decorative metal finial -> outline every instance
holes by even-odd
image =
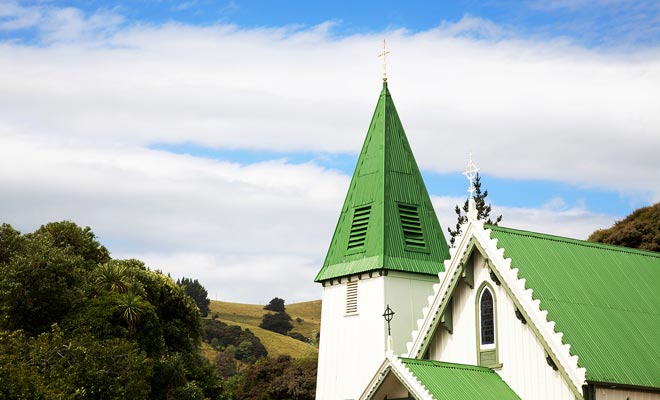
[[[383,315],[382,315],[385,319],[387,323],[388,327],[388,336],[390,336],[390,323],[392,320],[395,313],[390,307],[389,304],[388,304],[386,309]]]
[[[469,180],[470,186],[468,190],[470,194],[470,198],[472,198],[475,191],[474,184],[475,179],[477,174],[479,170],[473,162],[472,157],[472,152],[469,155],[469,161],[466,169],[463,173],[467,178]]]
[[[387,64],[386,58],[387,56],[390,52],[387,50],[386,45],[386,39],[383,39],[383,49],[381,53],[377,56],[383,58],[383,81],[387,83],[387,74],[386,70]]]

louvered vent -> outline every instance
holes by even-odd
[[[358,281],[348,282],[346,286],[346,314],[353,314],[357,313],[358,299]]]
[[[417,249],[424,249],[425,245],[421,223],[417,205],[398,204],[399,213],[402,227],[404,240],[406,247]]]
[[[348,244],[347,250],[352,250],[361,248],[364,246],[365,242],[371,207],[371,205],[367,205],[365,206],[357,207],[354,212]]]

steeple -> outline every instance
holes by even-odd
[[[314,280],[318,282],[370,271],[398,271],[431,275],[435,275],[442,270],[444,260],[449,258],[448,247],[418,167],[413,155],[387,85],[384,80],[381,93],[362,148],[338,222],[323,267]]]

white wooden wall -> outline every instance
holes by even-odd
[[[345,309],[346,283],[342,283],[324,287],[322,297],[322,308],[316,400],[341,400],[357,398],[384,359],[386,341],[383,332],[382,304],[384,296],[382,277],[358,280],[358,314],[346,316]]]
[[[410,340],[412,331],[417,328],[417,320],[423,318],[423,307],[427,306],[429,296],[433,295],[433,284],[439,283],[437,276],[431,276],[412,274],[397,272],[390,272],[388,276],[384,279],[385,289],[385,297],[383,310],[388,303],[395,313],[394,317],[391,323],[391,332],[393,344],[393,350],[394,354],[401,355],[407,352],[407,344]]]
[[[342,400],[358,398],[384,360],[387,347],[387,326],[382,315],[388,303],[396,314],[391,324],[394,349],[395,354],[402,354],[418,319],[422,318],[422,308],[428,304],[428,297],[433,293],[432,285],[437,282],[437,277],[402,273],[390,272],[388,276],[369,277],[364,275],[358,282],[358,313],[354,315],[345,315],[346,277],[340,283],[323,287],[320,343],[316,400]]]
[[[449,334],[444,328],[439,327],[430,344],[429,355],[431,359],[473,365],[477,363],[477,339],[475,307],[475,298],[477,290],[484,281],[489,282],[494,290],[496,305],[496,322],[498,355],[502,368],[494,369],[510,387],[524,400],[571,400],[576,399],[568,385],[558,372],[553,370],[547,363],[544,349],[528,325],[523,324],[515,317],[515,306],[502,286],[497,286],[491,279],[483,258],[475,249],[474,266],[474,288],[470,289],[464,282],[460,282],[453,297],[453,334]]]

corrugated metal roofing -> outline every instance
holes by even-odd
[[[482,367],[426,360],[400,358],[404,364],[437,400],[520,400],[520,398],[495,372],[488,368]]]
[[[447,244],[412,152],[386,83],[384,83],[335,231],[323,266],[315,279],[316,282],[358,273],[384,269],[434,275],[443,270],[443,261],[449,257]],[[406,245],[399,208],[399,204],[416,207],[418,213],[422,239],[413,243],[412,234],[417,232],[408,231],[408,245]],[[358,237],[354,228],[353,240],[360,246],[349,246],[355,209],[370,204],[370,212],[366,234]]]
[[[556,322],[556,331],[564,333],[563,342],[571,345],[571,353],[579,356],[579,366],[587,369],[587,381],[660,388],[660,253],[644,251],[492,226],[486,226],[493,231],[491,236],[498,239],[498,247],[504,248],[506,258],[512,258],[512,268],[519,268],[519,278],[526,278],[526,287],[533,289],[533,298],[540,300],[540,308],[548,311],[548,319]]]

